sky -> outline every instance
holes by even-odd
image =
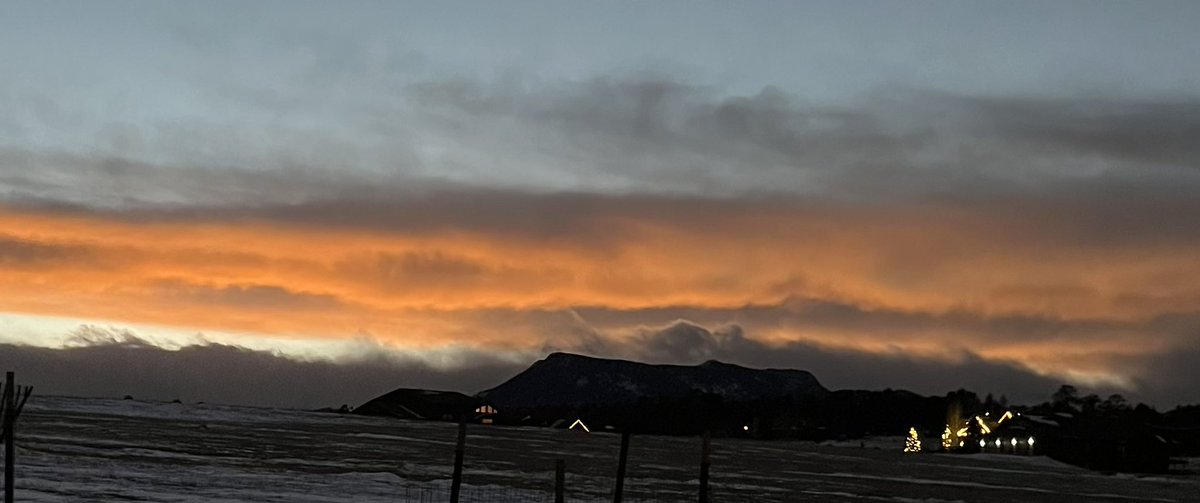
[[[755,367],[807,369],[830,388],[903,388],[936,395],[962,387],[1028,402],[1043,401],[1062,382],[1168,407],[1200,398],[1200,215],[1200,3],[1183,1],[838,2],[4,2],[0,6],[0,361],[47,393],[140,396],[304,407],[359,402],[401,385],[476,392],[494,386],[553,350],[682,365],[714,359]]]

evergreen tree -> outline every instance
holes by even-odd
[[[906,438],[904,450],[905,453],[917,453],[921,452],[921,442],[918,434],[914,427],[910,429],[908,438]]]
[[[952,429],[950,425],[946,425],[945,429],[942,435],[942,448],[945,452],[951,450],[957,447],[956,442],[957,437]]]
[[[1078,402],[1078,390],[1074,386],[1066,385],[1062,385],[1052,396],[1052,405],[1055,410],[1064,411],[1070,411],[1077,410],[1076,405]]]

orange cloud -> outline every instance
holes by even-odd
[[[364,333],[410,345],[481,344],[535,345],[548,336],[538,324],[504,326],[468,313],[554,311],[586,306],[622,313],[681,307],[710,312],[786,304],[789,299],[814,299],[856,308],[837,324],[815,322],[807,311],[773,320],[745,322],[734,315],[713,322],[745,323],[755,337],[770,341],[808,340],[834,346],[886,351],[893,347],[930,354],[967,347],[983,355],[1050,366],[1052,354],[1072,353],[1075,347],[1137,350],[1171,344],[1171,336],[1150,326],[1154,319],[1193,308],[1200,296],[1200,244],[1189,238],[1102,242],[1085,235],[1063,235],[1062,230],[1081,228],[1062,207],[1040,208],[1045,218],[997,203],[992,206],[937,204],[857,205],[714,201],[600,201],[588,212],[567,217],[554,232],[540,232],[535,224],[491,228],[444,226],[339,225],[259,214],[190,217],[162,214],[46,211],[12,208],[0,210],[0,311],[308,337],[346,337]],[[995,328],[1011,317],[1057,320],[1063,327],[1040,328],[1038,342],[1020,337],[1020,328]],[[880,314],[926,318],[913,326],[852,321]],[[435,221],[440,215],[426,208],[424,216]]]

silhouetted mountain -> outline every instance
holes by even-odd
[[[603,359],[565,353],[553,353],[497,387],[480,393],[480,397],[501,409],[524,409],[538,407],[577,406],[601,407],[632,403],[648,399],[670,399],[701,395],[715,396],[726,402],[744,402],[775,399],[819,399],[829,392],[807,371],[773,369],[759,370],[713,361],[694,366],[670,365],[654,365],[621,360]]]

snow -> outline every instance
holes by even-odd
[[[447,501],[456,425],[265,408],[34,396],[18,424],[17,493],[18,501],[287,502],[342,502]],[[1043,458],[999,455],[900,454],[903,437],[890,437],[844,442],[822,445],[805,442],[714,438],[711,476],[713,501],[880,501],[903,502],[1010,501],[1195,501],[1200,485],[1196,476],[1108,477]],[[468,431],[463,492],[463,502],[549,501],[555,459],[566,459],[568,501],[610,501],[620,436],[609,433],[584,434],[564,430],[473,425]],[[626,487],[626,501],[694,501],[699,472],[699,438],[633,436]]]

